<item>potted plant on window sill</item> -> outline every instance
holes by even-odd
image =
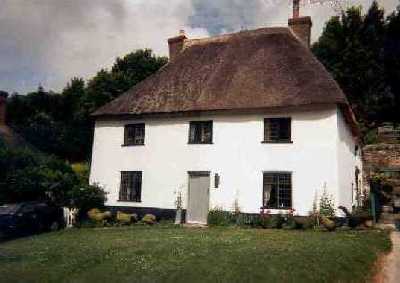
[[[181,191],[178,191],[175,203],[176,207],[176,211],[175,224],[182,224],[183,220],[182,203],[182,195]]]

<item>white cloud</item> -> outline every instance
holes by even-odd
[[[47,88],[60,90],[72,76],[91,77],[101,68],[110,66],[117,56],[122,56],[138,48],[152,48],[158,55],[168,55],[167,38],[176,35],[180,29],[185,29],[189,37],[196,38],[218,33],[235,31],[244,28],[250,29],[263,26],[284,26],[291,12],[290,0],[127,0],[0,0],[0,89],[23,92],[34,89],[40,82]],[[315,40],[320,33],[324,23],[335,12],[327,5],[315,5],[301,8],[304,15],[311,15],[314,21],[313,34]],[[398,4],[398,0],[380,1],[390,11]],[[372,0],[355,0],[350,2],[369,5]]]

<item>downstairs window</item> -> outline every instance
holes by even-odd
[[[263,207],[271,209],[290,209],[292,206],[292,186],[291,173],[285,172],[267,172],[263,174]]]
[[[140,202],[141,200],[142,175],[142,171],[122,171],[121,174],[121,179],[119,195],[119,200],[121,201],[125,201]]]

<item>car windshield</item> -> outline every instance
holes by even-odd
[[[0,215],[6,215],[15,213],[20,207],[20,205],[18,204],[3,204],[5,205],[0,205]]]

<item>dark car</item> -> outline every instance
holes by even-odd
[[[51,206],[43,202],[26,202],[22,203],[0,205],[0,239],[8,237],[28,235],[47,231],[56,230],[63,226],[63,213],[62,208]]]

